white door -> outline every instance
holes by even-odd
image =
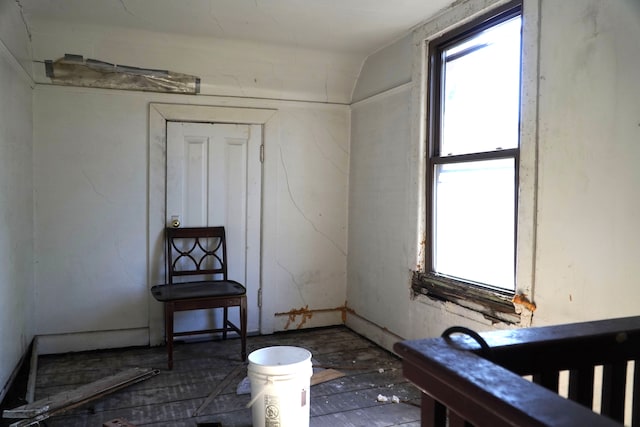
[[[247,332],[259,332],[259,319],[258,294],[260,287],[260,219],[262,166],[260,158],[262,139],[261,125],[167,122],[167,189],[166,202],[167,226],[172,226],[173,220],[179,220],[181,227],[198,226],[225,226],[227,239],[228,277],[245,285],[247,289],[248,319]],[[220,327],[222,321],[221,310],[175,313],[175,331]],[[230,320],[238,322],[238,310],[231,308],[229,312]]]

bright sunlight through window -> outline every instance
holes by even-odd
[[[434,103],[440,115],[434,120],[438,127],[431,157],[432,172],[432,271],[437,274],[496,289],[513,292],[515,288],[516,196],[520,106],[521,18],[519,14],[464,38],[439,46],[439,99]]]

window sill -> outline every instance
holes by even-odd
[[[515,306],[512,302],[512,296],[476,286],[447,277],[423,272],[414,271],[412,279],[412,290],[414,294],[424,295],[433,300],[452,303],[481,314],[493,323],[519,324],[521,320],[520,314],[516,312]]]

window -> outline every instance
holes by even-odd
[[[462,292],[468,295],[513,295],[515,288],[516,223],[520,120],[521,26],[521,4],[509,3],[488,15],[429,42],[429,71],[428,128],[427,225],[428,241],[426,267],[422,280],[430,283],[429,292],[437,294],[445,288],[444,294]]]

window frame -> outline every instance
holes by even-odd
[[[442,119],[442,55],[442,51],[466,38],[517,16],[523,17],[522,1],[516,0],[502,5],[464,24],[428,41],[426,58],[428,66],[426,108],[426,204],[426,234],[424,270],[415,272],[412,281],[412,290],[436,300],[447,301],[481,312],[487,317],[509,323],[516,323],[520,320],[511,301],[516,292],[517,286],[514,279],[514,290],[507,290],[441,274],[434,271],[434,252],[435,248],[434,233],[434,184],[435,169],[438,164],[457,163],[485,160],[512,158],[514,162],[514,267],[517,259],[518,204],[520,157],[520,146],[522,131],[522,50],[523,42],[521,38],[519,126],[518,127],[518,146],[514,148],[482,152],[443,156],[439,154]]]

